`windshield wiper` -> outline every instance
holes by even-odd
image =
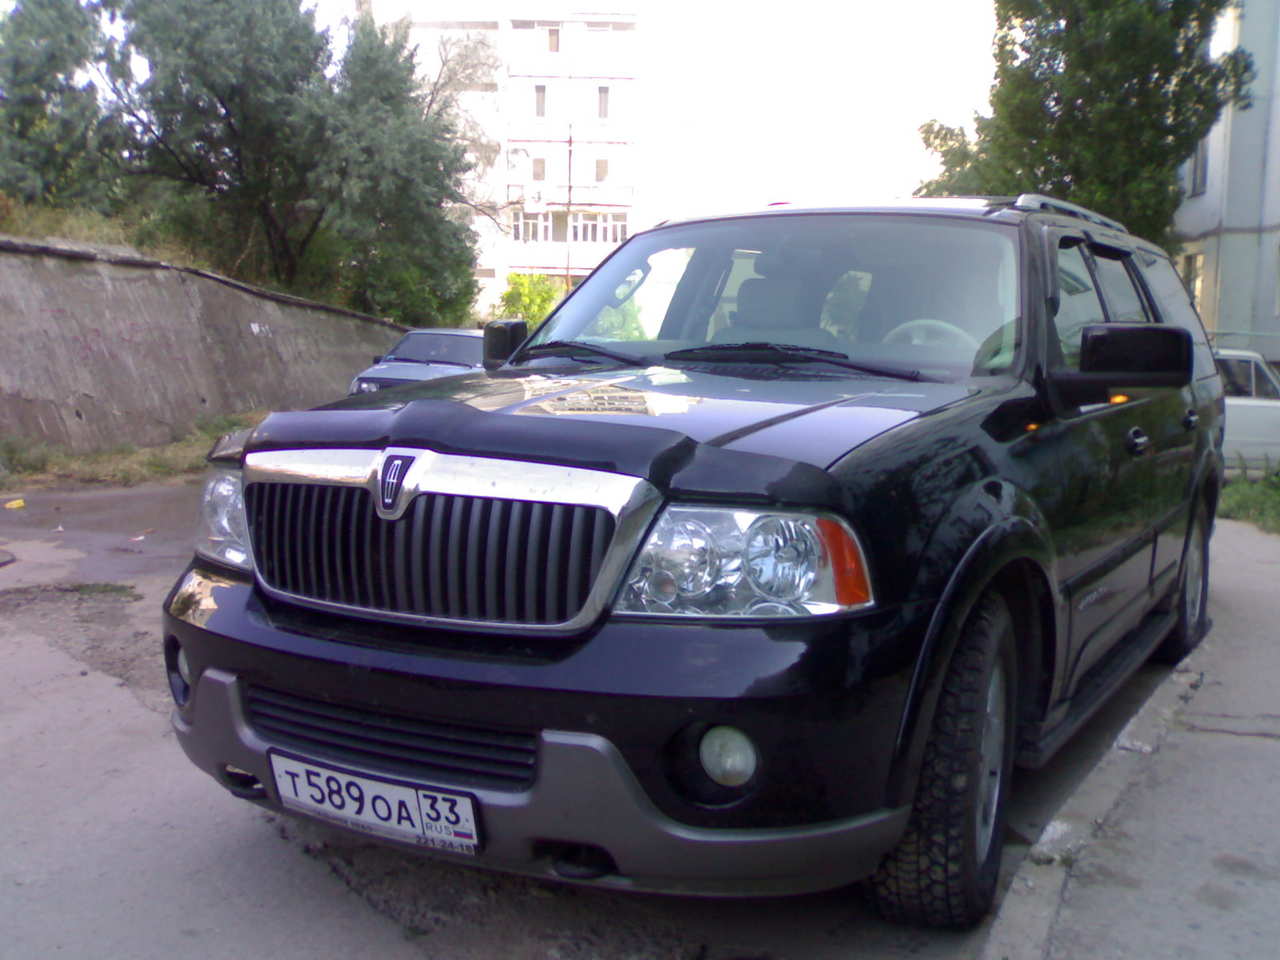
[[[667,360],[704,360],[718,362],[822,362],[878,376],[915,381],[930,379],[917,370],[908,370],[852,360],[847,354],[837,351],[791,344],[767,342],[742,342],[710,344],[673,351],[664,355]]]
[[[563,340],[553,340],[527,347],[521,352],[523,356],[564,356],[584,362],[599,362],[592,360],[594,356],[604,357],[621,363],[636,366],[646,365],[647,359],[613,351],[587,342]],[[589,356],[580,356],[585,353]]]

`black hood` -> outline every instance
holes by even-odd
[[[810,503],[840,499],[824,469],[866,440],[971,393],[972,386],[795,373],[792,369],[756,366],[750,374],[666,367],[591,372],[572,376],[470,374],[354,397],[314,411],[271,415],[254,434],[248,450],[324,447],[420,446],[442,452],[562,464],[644,477],[666,491],[714,498],[753,495],[773,500]]]

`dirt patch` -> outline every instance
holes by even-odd
[[[84,665],[86,669],[105,673],[129,688],[145,707],[164,714],[170,707],[170,697],[164,670],[158,629],[145,626],[145,622],[158,620],[157,612],[132,586],[112,583],[89,583],[33,586],[0,591],[0,619],[10,631],[36,633]]]
[[[401,925],[409,936],[419,939],[425,957],[453,960],[487,960],[495,955],[495,944],[502,944],[502,955],[510,960],[784,960],[780,955],[742,950],[741,945],[706,943],[704,931],[689,930],[669,910],[676,901],[664,897],[616,893],[547,882],[448,863],[388,848],[327,829],[324,825],[277,814],[265,814],[281,836],[325,864],[371,907]]]

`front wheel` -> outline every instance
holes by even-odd
[[[876,907],[889,919],[938,927],[964,928],[978,923],[992,907],[1001,860],[1006,804],[1016,739],[1017,672],[1013,622],[1004,598],[995,592],[984,596],[969,618],[947,672],[924,755],[918,788],[907,831],[897,847],[885,857],[869,884]]]

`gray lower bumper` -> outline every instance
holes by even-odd
[[[477,858],[431,852],[435,856],[485,867],[612,888],[705,895],[793,894],[837,887],[867,876],[905,830],[909,809],[885,810],[852,819],[796,828],[720,830],[685,826],[664,815],[650,802],[613,744],[598,735],[548,730],[541,733],[538,782],[528,791],[515,793],[463,787],[479,801],[486,845]],[[251,774],[263,784],[262,802],[281,810],[266,756],[270,746],[245,721],[236,676],[213,668],[199,678],[192,717],[185,718],[175,710],[171,719],[183,749],[195,764],[225,784],[227,764]],[[550,858],[534,856],[534,841],[593,845],[610,853],[618,871],[587,881],[558,874]]]

